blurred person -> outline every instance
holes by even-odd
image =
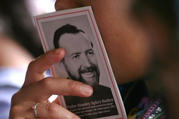
[[[9,114],[11,98],[14,93],[18,91],[23,84],[27,68],[27,67],[29,63],[32,59],[32,55],[22,46],[16,41],[15,42],[15,37],[13,33],[13,27],[18,27],[16,26],[11,26],[11,14],[8,13],[8,8],[4,9],[5,6],[8,6],[3,3],[8,1],[1,1],[0,14],[0,60],[0,110],[1,114],[0,115],[0,119],[7,119]],[[14,20],[13,18],[13,22],[16,22],[18,20]]]
[[[0,110],[1,114],[0,115],[0,119],[7,119],[9,114],[11,98],[14,93],[18,91],[23,84],[27,68],[28,65],[30,61],[32,61],[33,58],[31,54],[24,48],[18,43],[14,41],[14,38],[13,38],[7,34],[0,32],[0,74]]]
[[[148,37],[150,38],[150,43],[152,55],[152,62],[151,69],[148,74],[149,78],[145,81],[151,96],[163,96],[164,110],[166,113],[164,117],[166,118],[177,119],[179,116],[177,112],[177,111],[179,107],[178,101],[179,97],[178,98],[179,91],[177,87],[178,81],[178,75],[177,75],[179,71],[178,66],[179,68],[179,61],[178,63],[179,54],[177,53],[179,50],[177,38],[178,33],[177,30],[177,14],[175,6],[178,6],[175,2],[174,0],[170,1],[165,1],[165,2],[160,0],[156,1],[143,1],[137,0],[139,4],[133,7],[139,21],[143,23],[145,26],[148,33]],[[148,112],[147,111],[145,112],[144,110],[144,114]],[[160,3],[163,2],[162,6]]]
[[[0,33],[0,57],[1,55],[0,62],[0,110],[1,114],[0,115],[0,119],[7,119],[9,114],[11,98],[14,93],[18,91],[23,84],[27,68],[28,65],[31,60],[32,62],[32,57],[30,53],[28,52],[21,46],[16,42],[13,41],[13,38],[12,38],[7,35]]]
[[[7,119],[9,115],[11,98],[13,94],[17,92],[22,86],[24,82],[26,71],[29,63],[36,57],[43,53],[42,47],[41,46],[31,18],[31,14],[36,15],[34,14],[38,15],[36,11],[29,11],[29,5],[25,3],[28,1],[24,0],[14,1],[6,0],[2,0],[0,6],[0,60],[0,110],[1,114],[0,115],[0,119]],[[48,12],[39,8],[37,9],[41,11],[39,12],[42,13]],[[33,6],[35,5],[30,4]],[[37,3],[32,3],[35,4]]]
[[[178,76],[177,74],[178,70],[178,57],[177,52],[178,50],[175,38],[176,34],[175,21],[174,15],[172,11],[172,1],[151,1],[146,0],[140,1],[131,1],[127,0],[123,1],[111,0],[98,0],[94,1],[78,0],[57,0],[55,5],[57,10],[73,8],[82,6],[91,5],[107,50],[115,76],[119,84],[133,82],[138,79],[142,79],[146,82],[149,92],[149,97],[158,96],[156,97],[163,95],[168,102],[167,104],[163,98],[154,99],[150,102],[150,98],[143,98],[135,112],[134,118],[153,118],[154,114],[149,111],[153,106],[160,107],[155,109],[155,112],[162,109],[156,118],[168,118],[177,119],[178,115],[176,112],[178,107],[177,98],[178,89],[176,88]],[[27,73],[25,82],[21,90],[13,96],[10,118],[18,117],[25,118],[48,118],[79,119],[79,117],[59,105],[58,102],[49,103],[47,100],[51,94],[78,96],[85,97],[91,96],[93,91],[91,86],[79,82],[66,79],[60,79],[52,77],[44,78],[43,72],[53,64],[62,60],[65,55],[65,51],[62,48],[47,52],[47,53],[30,63]],[[124,103],[130,104],[139,96],[141,91],[137,94],[131,93],[135,88],[130,88],[127,93],[124,99]],[[168,116],[166,112],[168,107],[163,106],[166,104],[175,108],[170,107],[170,115]],[[167,15],[163,14],[167,9]],[[175,65],[170,65],[175,61]],[[137,10],[135,15],[133,11]],[[134,95],[133,99],[130,95]],[[142,111],[138,109],[142,107]],[[171,75],[173,80],[170,80]],[[132,87],[136,87],[133,84]],[[135,5],[140,5],[136,7]]]

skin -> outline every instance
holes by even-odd
[[[91,42],[87,39],[86,38],[83,33],[80,33],[76,34],[65,34],[61,37],[58,45],[66,50],[66,54],[64,58],[64,64],[66,69],[69,74],[70,77],[75,80],[81,81],[92,86],[98,84],[98,81],[99,75],[97,71],[98,69],[97,62],[93,49],[91,45]],[[89,71],[89,69],[95,69],[93,68],[94,66],[96,70]],[[79,48],[79,42],[81,46]],[[72,46],[74,47],[71,47]]]

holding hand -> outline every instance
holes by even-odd
[[[10,119],[23,118],[33,118],[54,119],[79,119],[79,117],[69,111],[58,104],[58,101],[51,102],[53,103],[48,102],[48,98],[53,94],[59,95],[63,95],[68,96],[68,95],[73,96],[87,97],[91,95],[93,91],[91,87],[87,85],[80,82],[75,81],[68,79],[61,79],[52,77],[44,78],[44,77],[43,73],[53,65],[53,64],[58,62],[64,58],[65,52],[63,49],[59,49],[51,51],[48,52],[44,55],[31,62],[28,68],[28,70],[26,76],[25,82],[22,88],[13,96],[12,101],[10,115]]]

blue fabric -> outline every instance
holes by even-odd
[[[11,99],[12,95],[18,91],[23,84],[25,78],[26,70],[25,68],[25,70],[19,69],[14,69],[10,68],[0,67],[0,119],[8,119],[9,112],[10,108]]]
[[[10,106],[10,104],[5,102],[1,102],[0,100],[0,113],[1,111],[0,115],[0,119],[8,119],[9,112]]]

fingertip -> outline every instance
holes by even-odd
[[[84,84],[80,86],[80,90],[82,94],[86,97],[88,97],[92,95],[93,93],[93,88],[91,86]]]
[[[65,49],[64,48],[60,48],[61,52],[60,51],[61,56],[63,56],[64,58],[65,54]]]
[[[58,57],[63,58],[65,55],[65,49],[63,48],[59,48],[55,50],[55,55],[60,56]]]

